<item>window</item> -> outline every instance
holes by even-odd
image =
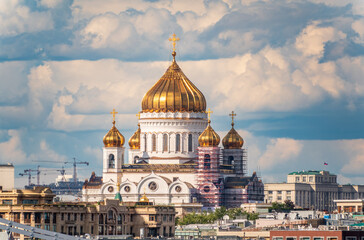
[[[273,237],[273,240],[283,240],[283,237]]]
[[[168,151],[168,135],[167,134],[163,134],[163,151],[166,152]]]
[[[310,237],[300,237],[300,240],[310,240]]]
[[[282,200],[282,198],[283,197],[279,196],[278,195],[277,200]]]
[[[273,191],[268,191],[268,194],[273,194]]]
[[[297,179],[294,181],[299,182],[299,177],[294,178]]]
[[[277,194],[282,194],[282,191],[277,191]]]
[[[327,237],[327,240],[337,240],[339,238],[335,237]],[[364,239],[362,236],[362,240]]]
[[[108,212],[108,217],[109,221],[111,219],[113,219],[113,212],[114,211],[110,210]]]
[[[303,180],[303,182],[306,182],[306,177],[304,175]]]
[[[188,151],[191,152],[192,152],[192,145],[193,147],[192,142],[192,134],[189,134],[188,137]]]
[[[291,200],[291,196],[287,196],[287,200]]]
[[[13,201],[11,200],[3,200],[3,204],[6,205],[12,205]]]
[[[288,195],[291,195],[291,191],[286,191],[287,196]]]
[[[324,240],[324,238],[322,237],[313,237],[313,240]]]
[[[180,134],[177,134],[176,137],[176,152],[180,152],[181,151],[180,148]]]
[[[286,240],[296,240],[296,237],[286,237]]]
[[[313,177],[311,175],[309,178],[309,182],[313,182]]]
[[[204,159],[204,169],[210,169],[211,165],[210,155],[209,154],[205,154]]]
[[[234,157],[232,156],[228,156],[228,163],[226,164],[231,165],[233,165],[234,159]]]
[[[149,221],[155,221],[155,215],[150,215],[149,217]]]
[[[357,237],[355,236],[349,236],[345,237],[345,240],[357,240]]]
[[[156,152],[156,136],[154,133],[152,136],[152,151],[155,152]]]
[[[109,168],[115,168],[115,158],[113,154],[110,154],[109,157]]]
[[[21,201],[24,203],[22,204],[38,204],[38,200],[33,200],[35,199],[31,200],[33,199],[29,199]]]

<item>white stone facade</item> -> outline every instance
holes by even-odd
[[[198,137],[203,132],[207,125],[207,118],[206,113],[182,112],[166,112],[154,113],[141,113],[139,122],[141,130],[141,135],[140,154],[139,158],[143,158],[151,164],[161,164],[166,163],[166,159],[169,164],[182,164],[196,158],[196,150],[198,146]],[[136,155],[132,158],[134,159]]]

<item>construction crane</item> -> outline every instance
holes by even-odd
[[[73,162],[65,162],[65,164],[69,164],[69,163],[73,164],[73,169],[74,167],[73,174],[73,178],[74,182],[77,182],[77,173],[76,168],[77,164],[84,164],[88,166],[89,164],[89,162],[83,161],[85,162],[77,161],[76,160],[75,156],[73,159]]]
[[[74,182],[77,182],[77,165],[82,164],[84,164],[88,166],[89,164],[89,162],[83,161],[85,162],[76,161],[76,158],[74,157],[72,162],[67,161],[63,162],[47,161],[32,161],[35,162],[45,162],[60,163],[69,164],[69,163],[73,164],[73,178]],[[63,175],[63,179],[64,177],[64,175],[65,171],[62,166],[62,170],[59,170],[62,176]],[[63,171],[63,174],[62,175],[62,171]]]
[[[40,166],[38,165],[37,169],[25,169],[23,173],[19,173],[20,176],[28,176],[28,184],[30,187],[31,183],[32,173],[36,173],[37,175],[37,185],[41,184],[40,183]]]

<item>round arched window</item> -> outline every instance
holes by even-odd
[[[109,185],[108,190],[110,193],[114,191],[114,189],[111,185],[110,187]]]
[[[175,189],[176,192],[181,192],[182,189],[181,186],[176,186]]]
[[[205,186],[203,190],[204,190],[204,192],[208,193],[210,191],[210,187],[209,186]]]
[[[130,187],[129,186],[125,186],[124,189],[125,192],[130,192]]]

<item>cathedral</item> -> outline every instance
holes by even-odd
[[[264,198],[264,185],[254,172],[251,176],[247,176],[247,160],[246,151],[243,147],[244,141],[234,128],[234,111],[230,114],[232,118],[231,129],[223,139],[222,144],[223,148],[219,147],[220,137],[212,128],[210,118],[211,111],[206,109],[206,100],[203,94],[184,74],[176,61],[175,43],[179,39],[174,36],[170,40],[173,44],[173,61],[165,73],[144,96],[141,104],[142,108],[138,115],[138,128],[129,140],[128,156],[125,156],[124,137],[116,127],[115,116],[117,112],[113,111],[113,125],[103,139],[103,169],[102,176],[96,176],[94,171],[89,180],[85,181],[82,192],[83,201],[95,202],[121,195],[122,202],[137,202],[144,196],[156,204],[169,204],[176,205],[196,203],[201,203],[204,209],[214,209],[219,206],[232,207],[240,207],[241,203],[256,202],[262,202]]]

